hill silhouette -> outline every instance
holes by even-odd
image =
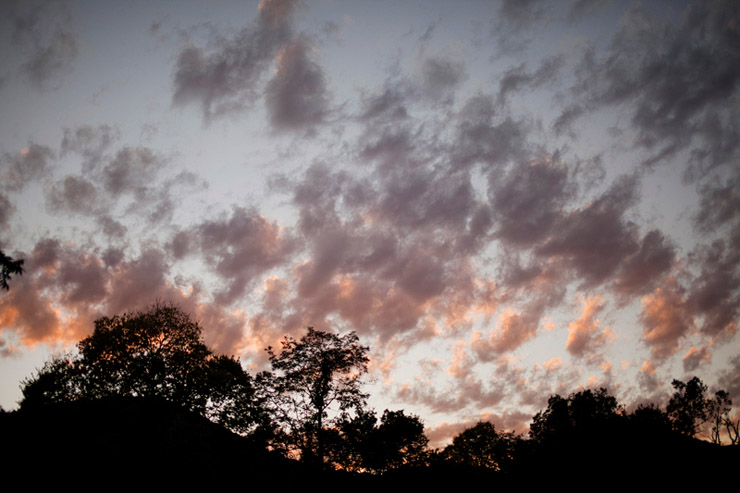
[[[0,413],[0,435],[2,439],[2,462],[6,470],[33,481],[51,484],[66,482],[64,478],[76,478],[87,484],[107,484],[112,480],[129,484],[140,482],[164,484],[226,484],[239,477],[252,481],[281,479],[286,486],[312,477],[318,480],[322,472],[309,470],[302,464],[266,450],[263,445],[238,435],[198,414],[163,399],[113,396],[94,400],[83,400],[49,405],[27,410]]]

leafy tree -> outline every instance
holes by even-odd
[[[637,433],[643,436],[660,436],[664,437],[670,433],[672,429],[671,421],[666,412],[651,402],[650,404],[640,404],[628,417],[628,421],[631,428]]]
[[[214,355],[201,341],[201,327],[175,306],[157,304],[147,311],[97,319],[93,334],[79,342],[77,355],[60,357],[46,363],[36,376],[23,382],[21,408],[25,408],[80,399],[97,399],[113,396],[127,396],[166,399],[227,426],[236,432],[245,433],[265,424],[266,418],[251,377],[242,368],[239,362],[230,357]]]
[[[575,433],[583,436],[594,433],[603,433],[607,431],[613,431],[616,424],[622,417],[622,409],[615,397],[609,395],[606,389],[602,388],[595,391],[588,389],[572,394],[566,398],[556,395],[551,397],[548,401],[548,408],[536,414],[530,427],[530,437],[537,442],[567,440]]]
[[[707,402],[708,413],[708,418],[712,425],[711,435],[712,443],[721,444],[721,432],[722,428],[730,418],[728,417],[732,407],[732,401],[727,392],[723,390],[720,390],[715,393],[715,397]]]
[[[331,441],[327,440],[327,454],[330,461],[338,468],[354,471],[367,471],[375,473],[381,473],[406,466],[422,465],[426,463],[428,438],[425,436],[423,423],[418,416],[405,414],[404,410],[396,411],[385,410],[379,423],[374,411],[361,411],[351,419],[342,422],[332,430]]]
[[[420,418],[415,415],[406,415],[403,410],[395,411],[385,410],[376,433],[377,452],[374,458],[370,459],[368,465],[370,469],[381,472],[391,469],[396,469],[406,465],[415,466],[423,465],[426,458],[426,448],[428,440],[424,433],[424,426]]]
[[[323,465],[325,457],[325,438],[328,430],[347,418],[352,413],[361,411],[368,396],[360,390],[363,375],[367,372],[368,358],[368,348],[360,344],[357,335],[353,332],[342,337],[309,327],[307,333],[299,340],[287,336],[283,341],[280,353],[274,352],[271,346],[267,348],[273,372],[262,376],[270,388],[272,397],[272,410],[282,428],[290,452],[297,451],[303,461]]]
[[[707,386],[696,376],[686,383],[674,379],[671,384],[676,390],[671,398],[667,407],[667,412],[674,429],[679,432],[688,436],[695,436],[702,425],[706,422],[709,417],[709,404],[705,396]]]
[[[23,266],[24,260],[20,259],[16,260],[11,257],[6,255],[0,249],[0,287],[6,290],[9,290],[8,280],[9,281],[13,275],[23,275]]]
[[[513,433],[507,432],[501,433],[497,432],[494,425],[489,422],[480,421],[475,425],[468,428],[453,438],[453,442],[443,450],[443,458],[458,464],[474,467],[498,470],[506,470],[513,462],[516,448],[520,438]]]

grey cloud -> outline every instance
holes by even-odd
[[[718,386],[728,392],[733,401],[740,399],[740,356],[731,357],[727,368],[720,372],[718,380]]]
[[[692,372],[701,366],[711,362],[712,356],[710,349],[706,346],[699,348],[691,347],[689,351],[682,357],[682,364],[685,372]]]
[[[693,219],[698,230],[705,233],[711,233],[727,224],[737,223],[740,219],[740,174],[729,179],[724,183],[720,183],[718,179],[699,188],[701,200],[699,210]]]
[[[542,61],[540,66],[534,73],[528,73],[524,63],[507,71],[501,79],[499,83],[498,103],[502,104],[510,93],[518,92],[526,89],[531,90],[535,89],[546,83],[553,83],[558,79],[560,71],[564,64],[564,60],[562,56],[554,56],[546,58]]]
[[[49,40],[43,44],[34,45],[34,51],[22,67],[31,82],[42,88],[59,85],[59,78],[69,72],[74,61],[78,54],[77,37],[69,32],[61,29],[54,32]]]
[[[378,119],[390,122],[402,120],[408,118],[408,105],[410,96],[409,91],[399,84],[394,85],[387,83],[381,92],[370,94],[363,97],[360,119],[364,121]]]
[[[255,86],[282,45],[292,38],[292,13],[298,2],[293,0],[271,0],[260,3],[258,18],[249,26],[238,32],[233,38],[216,40],[214,49],[209,51],[193,46],[186,47],[179,54],[174,76],[174,89],[173,102],[176,104],[201,103],[204,119],[208,120],[242,108],[257,97],[258,92]]]
[[[72,153],[76,153],[84,158],[83,167],[84,172],[92,171],[96,166],[100,165],[104,154],[119,137],[119,132],[116,128],[106,125],[92,126],[88,125],[84,125],[74,129],[65,128],[63,139],[61,143],[61,152],[62,156]]]
[[[4,193],[0,192],[0,231],[6,231],[9,224],[10,218],[15,211],[15,207],[10,201]]]
[[[164,254],[157,249],[149,248],[142,251],[140,257],[130,260],[120,262],[116,267],[109,284],[109,294],[106,298],[106,308],[109,313],[119,313],[139,309],[150,304],[154,300],[166,294],[168,285],[165,277],[169,270]]]
[[[613,2],[610,0],[576,0],[571,6],[568,16],[568,20],[572,22],[578,21],[584,18],[608,7]]]
[[[627,103],[632,109],[631,121],[638,133],[636,143],[652,153],[647,163],[657,162],[687,147],[692,149],[692,167],[687,174],[688,178],[698,178],[715,166],[729,163],[738,158],[740,135],[737,125],[730,123],[737,119],[740,81],[740,33],[736,27],[740,19],[740,6],[736,2],[719,0],[693,3],[686,8],[677,26],[662,26],[639,7],[633,7],[628,13],[622,30],[613,37],[610,51],[600,58],[591,51],[587,53],[577,70],[580,80],[573,89],[575,98],[588,101],[589,109]]]
[[[279,129],[299,130],[304,129],[310,130],[323,122],[329,112],[325,78],[324,74],[321,68],[313,59],[310,53],[311,48],[306,40],[301,38],[296,38],[280,49],[276,59],[277,71],[274,77],[269,82],[266,89],[266,102],[272,125]]]
[[[622,265],[615,281],[615,289],[624,294],[643,294],[652,290],[663,274],[668,273],[675,261],[675,251],[673,246],[659,230],[652,230],[643,237],[639,251],[626,259]]]
[[[435,228],[439,227],[460,230],[464,228],[467,218],[475,207],[474,193],[468,173],[454,173],[434,172],[420,169],[390,173],[383,177],[383,191],[378,204],[379,211],[383,216],[384,220],[398,228]]]
[[[563,258],[581,277],[585,285],[595,285],[604,281],[615,272],[624,260],[639,250],[636,225],[623,219],[624,212],[637,201],[637,180],[633,177],[621,177],[601,196],[586,206],[562,216],[552,229],[553,233],[542,246],[536,248],[536,253],[543,256]]]
[[[489,195],[493,211],[498,223],[497,236],[507,242],[518,244],[533,244],[549,233],[550,229],[559,216],[567,198],[572,195],[573,188],[568,182],[568,170],[564,166],[546,162],[516,163],[503,179],[499,180],[497,172],[489,175]]]
[[[255,280],[256,276],[280,264],[292,250],[291,238],[282,232],[276,224],[270,222],[253,209],[246,209],[237,207],[232,212],[231,216],[204,222],[194,228],[193,233],[197,236],[201,250],[208,262],[227,283],[226,288],[216,293],[216,301],[222,304],[230,304],[245,293],[248,286]]]
[[[542,0],[502,0],[498,12],[503,22],[512,23],[520,27],[528,25],[541,17],[542,13],[540,6],[543,2]]]
[[[106,237],[110,239],[120,239],[124,238],[128,230],[127,227],[107,214],[96,217],[96,222]]]
[[[53,213],[69,212],[87,215],[91,215],[96,214],[99,210],[100,205],[99,200],[99,193],[95,185],[84,178],[72,175],[68,175],[62,181],[52,184],[45,193],[47,209]]]
[[[125,147],[117,152],[115,156],[102,170],[102,178],[105,189],[115,197],[126,192],[140,192],[150,186],[159,171],[163,166],[161,158],[153,153],[150,149],[143,147],[132,148]]]
[[[695,313],[703,315],[703,322],[700,328],[705,334],[717,338],[730,337],[737,332],[740,312],[740,258],[740,251],[735,244],[729,244],[719,240],[710,245],[698,248],[691,256],[701,269],[701,273],[692,282],[689,297],[689,303]]]
[[[1,7],[4,20],[11,25],[11,40],[23,61],[19,67],[29,81],[38,88],[43,89],[55,88],[60,84],[63,76],[70,72],[78,53],[77,35],[70,28],[69,24],[71,19],[70,12],[71,2],[62,1],[54,2],[40,1],[42,2],[29,1],[25,2],[4,2]]]
[[[468,100],[458,116],[457,135],[451,150],[451,156],[454,166],[471,167],[477,164],[482,164],[489,168],[500,166],[510,160],[526,160],[528,149],[527,143],[528,127],[525,122],[515,120],[507,115],[497,117],[493,99],[485,95],[478,95]]]
[[[432,56],[425,59],[422,64],[422,84],[424,93],[429,99],[434,101],[451,102],[454,98],[454,89],[462,80],[465,74],[465,64],[463,59],[453,59],[448,56]]]
[[[54,158],[54,154],[50,148],[36,144],[30,144],[14,155],[5,153],[0,160],[0,171],[2,174],[4,188],[9,191],[17,192],[22,190],[30,182],[45,177],[50,171],[49,161]]]

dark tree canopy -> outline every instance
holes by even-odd
[[[685,383],[679,380],[673,380],[672,385],[676,391],[671,398],[667,407],[667,413],[671,420],[674,429],[679,432],[688,436],[695,436],[703,424],[707,421],[709,409],[707,400],[705,396],[708,387],[696,376],[689,381]]]
[[[572,394],[566,398],[556,395],[549,398],[547,409],[536,414],[530,427],[530,437],[534,440],[539,442],[565,440],[574,433],[586,434],[599,430],[612,429],[615,422],[621,418],[621,407],[614,396],[609,395],[606,389],[601,388],[595,391],[588,389]]]
[[[170,305],[155,305],[148,311],[101,318],[96,321],[94,333],[78,343],[78,355],[57,358],[46,363],[35,378],[24,381],[21,408],[81,399],[98,399],[113,396],[126,396],[165,399],[221,423],[238,432],[246,433],[265,420],[251,378],[234,358],[214,355],[202,341],[200,326],[178,308]]]
[[[24,260],[20,259],[16,260],[9,256],[5,255],[1,249],[0,251],[0,288],[7,290],[9,290],[8,280],[9,281],[13,275],[23,275],[23,266]]]
[[[385,410],[379,422],[374,411],[361,411],[351,419],[343,421],[333,428],[327,431],[327,454],[331,463],[339,469],[377,473],[381,473],[406,466],[422,465],[426,463],[428,438],[424,435],[424,426],[419,416],[407,415],[403,410],[397,411]]]
[[[323,464],[325,456],[324,437],[326,427],[334,425],[345,419],[352,413],[362,410],[367,397],[361,390],[362,378],[367,371],[368,359],[368,348],[360,344],[357,335],[353,332],[342,337],[309,327],[307,333],[299,340],[287,336],[283,341],[280,353],[275,353],[271,347],[266,348],[269,355],[273,373],[263,375],[271,389],[273,410],[279,423],[283,428],[288,444],[299,452],[303,461]]]
[[[442,454],[444,459],[462,465],[473,467],[490,469],[498,471],[507,469],[513,460],[516,447],[521,438],[510,432],[498,433],[493,423],[481,421],[475,425],[465,430],[455,437],[450,445],[445,448]]]

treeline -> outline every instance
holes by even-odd
[[[656,465],[656,456],[667,469],[688,461],[687,467],[703,460],[720,461],[694,437],[708,424],[714,444],[739,444],[738,421],[730,418],[732,401],[724,390],[707,397],[707,387],[696,377],[687,382],[673,381],[675,392],[666,408],[646,404],[628,413],[606,389],[580,391],[567,396],[551,396],[547,408],[534,416],[528,437],[498,430],[489,422],[481,422],[459,433],[445,449],[430,450],[421,419],[402,410],[386,410],[380,415],[367,407],[367,395],[361,387],[368,368],[368,348],[361,345],[355,333],[339,336],[310,328],[301,339],[285,338],[280,349],[266,348],[272,370],[250,375],[235,358],[216,354],[203,343],[200,326],[175,306],[157,304],[146,311],[96,320],[94,333],[80,342],[76,353],[55,358],[22,384],[23,396],[18,413],[27,414],[65,404],[123,398],[169,402],[204,417],[246,438],[254,446],[297,461],[314,470],[338,470],[379,475],[404,471],[449,472],[519,476],[534,470],[556,472],[575,459],[592,470],[619,464],[637,469]]]

